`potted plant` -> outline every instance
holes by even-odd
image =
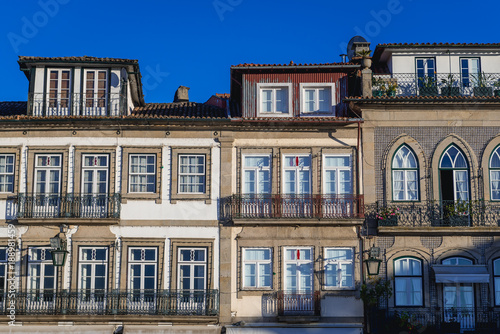
[[[499,89],[495,89],[494,92],[494,96],[499,97],[500,97],[500,83],[500,79],[494,83],[494,87],[499,88]]]
[[[471,211],[471,202],[464,200],[460,200],[452,203],[444,207],[445,216],[450,226],[469,226],[469,222]]]
[[[386,90],[387,96],[396,96],[397,88],[397,83],[393,82],[389,82],[388,84],[387,82],[387,86]]]
[[[476,86],[473,88],[474,94],[474,96],[493,96],[493,88],[490,86],[488,86],[488,82],[491,81],[491,76],[482,72],[478,72],[474,77]]]
[[[457,81],[455,80],[454,79],[453,74],[449,73],[446,79],[441,79],[441,83],[445,85],[441,88],[441,95],[444,96],[459,96],[460,94],[459,88],[460,87],[456,86]]]
[[[362,57],[362,62],[363,68],[370,68],[372,63],[370,56],[371,52],[371,50],[361,50],[356,53],[356,55]]]
[[[384,310],[378,310],[379,301],[385,298],[389,299],[392,295],[391,281],[387,280],[382,280],[379,278],[375,278],[373,279],[369,279],[361,285],[360,296],[364,304],[365,318],[369,320],[367,322],[370,327],[370,332],[375,325],[380,323],[380,319],[385,319],[385,314]]]
[[[399,208],[395,207],[391,207],[391,208],[385,206],[379,209],[376,215],[377,218],[380,226],[397,226],[398,219],[399,213]]]
[[[418,79],[419,93],[421,96],[437,96],[438,94],[437,83],[435,77],[433,76],[424,75],[423,77],[419,77]]]
[[[379,77],[372,77],[372,92],[373,96],[383,96],[386,90],[385,84],[383,79]]]

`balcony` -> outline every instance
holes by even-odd
[[[443,310],[438,308],[427,308],[399,310],[390,308],[389,310],[379,310],[376,315],[370,314],[370,322],[375,333],[388,333],[405,331],[407,332],[430,333],[458,333],[466,331],[470,331],[476,333],[497,333],[500,328],[500,318],[498,312],[491,310],[483,310],[471,308],[451,308]]]
[[[293,219],[324,219],[322,220],[364,218],[364,213],[363,196],[349,195],[294,195],[272,194],[263,194],[261,195],[234,195],[222,200],[221,213],[222,217],[226,219]]]
[[[88,97],[86,94],[74,93],[58,94],[30,93],[28,99],[28,115],[37,117],[60,116],[74,116],[93,117],[116,116],[127,115],[127,100],[126,96],[119,94],[112,94],[108,93],[98,97],[92,96]]]
[[[115,290],[109,292],[99,290],[61,291],[55,292],[46,290],[39,292],[18,292],[11,300],[7,293],[0,294],[0,314],[9,314],[8,306],[15,305],[15,315],[106,315],[175,316],[218,316],[219,302],[219,295],[218,290],[136,290],[121,291]]]
[[[284,317],[284,321],[291,317],[319,317],[321,313],[321,296],[320,291],[302,292],[301,293],[284,291],[279,291],[263,295],[263,313],[267,316],[275,316]],[[295,319],[300,322],[299,318]]]
[[[20,222],[24,219],[54,219],[56,223],[58,219],[82,219],[89,220],[98,219],[96,220],[111,219],[117,221],[120,216],[121,198],[120,194],[73,195],[73,194],[62,195],[56,194],[19,194],[17,197],[11,198],[7,205],[15,208],[7,211],[17,212],[17,218]]]
[[[433,75],[424,75],[412,73],[399,73],[397,74],[374,74],[372,81],[373,96],[427,96],[464,97],[485,97],[500,96],[500,73],[485,73],[471,74],[464,76],[458,73],[436,73]]]
[[[500,202],[496,202],[477,200],[475,201],[428,201],[403,203],[401,202],[384,205],[378,202],[371,206],[367,207],[367,216],[377,220],[379,231],[386,231],[409,228],[413,231],[418,232],[428,228],[445,229],[452,231],[462,230],[470,231],[474,230],[485,231],[500,232]]]

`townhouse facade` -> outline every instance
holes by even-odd
[[[363,96],[346,99],[363,118],[364,186],[367,235],[366,243],[380,251],[381,264],[379,278],[389,281],[392,292],[380,300],[371,320],[373,332],[383,333],[416,330],[427,333],[451,333],[468,332],[495,333],[499,332],[500,280],[500,239],[497,171],[499,147],[499,94],[500,44],[380,44],[374,49],[371,68],[363,68]]]
[[[144,104],[140,72],[137,60],[85,57],[45,58],[41,57],[19,57],[19,63],[29,82],[28,103],[3,103],[1,142],[1,215],[3,219],[0,273],[1,307],[7,321],[1,323],[0,331],[19,333],[91,332],[96,333],[220,333],[218,322],[219,274],[219,238],[218,215],[220,145],[218,141],[217,124],[227,120],[225,108],[190,102],[183,89],[174,103]]]

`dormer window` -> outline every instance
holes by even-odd
[[[68,69],[49,69],[49,77],[47,90],[48,92],[48,115],[54,115],[63,116],[71,114],[70,112],[71,98],[71,71]]]
[[[478,76],[480,72],[480,65],[479,58],[461,58],[460,60],[462,87],[470,87],[477,86]]]
[[[83,115],[106,115],[107,105],[108,78],[108,74],[107,70],[87,69],[89,70],[85,70],[84,102],[83,104],[84,108]]]
[[[301,105],[301,113],[333,113],[334,90],[334,86],[335,87],[333,83],[300,83]]]
[[[257,83],[258,97],[258,114],[261,116],[291,116],[291,84],[283,83]]]

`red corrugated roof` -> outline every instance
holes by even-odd
[[[500,43],[383,43],[376,46],[379,47],[462,47],[466,46],[479,47],[500,47]]]
[[[333,66],[352,65],[358,65],[360,64],[350,63],[351,62],[345,63],[340,62],[336,63],[307,63],[295,64],[293,61],[287,64],[263,64],[247,63],[235,65],[230,66],[233,67],[284,67],[305,66]]]

